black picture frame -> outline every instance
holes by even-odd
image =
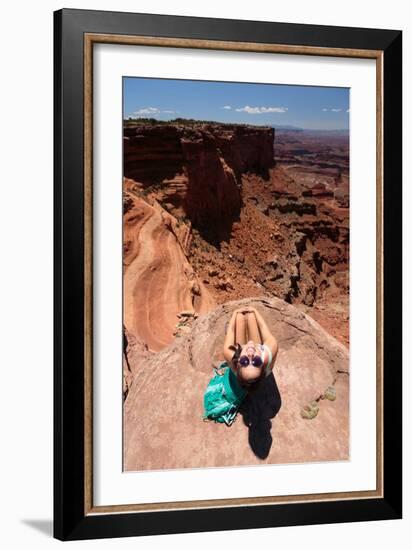
[[[397,30],[372,29],[156,15],[63,9],[54,13],[54,302],[54,537],[67,540],[258,528],[327,523],[397,519],[402,517],[402,186],[402,32]],[[383,123],[383,250],[383,369],[383,476],[382,495],[377,497],[310,502],[305,501],[236,507],[160,510],[123,513],[87,513],[85,507],[86,480],[85,475],[85,343],[85,226],[84,47],[86,33],[171,38],[326,48],[377,50],[382,53],[383,67],[382,91]]]

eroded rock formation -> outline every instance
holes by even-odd
[[[155,200],[150,204],[134,193],[134,182],[126,181],[124,187],[124,230],[123,237],[124,279],[124,323],[127,331],[131,333],[151,351],[158,351],[168,345],[173,338],[179,311],[186,310],[201,313],[214,307],[215,301],[203,284],[196,275],[185,254],[188,245],[189,229],[161,207]]]
[[[336,200],[333,192],[319,185],[313,190],[302,185],[289,176],[281,164],[269,170],[269,178],[265,181],[254,173],[242,174],[242,207],[239,219],[233,222],[230,239],[221,242],[218,250],[204,241],[201,235],[193,231],[190,260],[196,271],[211,291],[219,304],[232,299],[240,299],[260,292],[267,296],[276,296],[296,305],[300,304],[303,309],[318,317],[328,330],[347,345],[349,341],[348,309],[349,269],[349,210]]]
[[[165,124],[153,125],[138,124],[125,127],[125,188],[133,191],[134,196],[172,216],[180,245],[197,278],[217,304],[258,294],[276,296],[301,307],[321,322],[325,328],[345,343],[349,343],[348,309],[349,305],[349,210],[348,145],[344,138],[297,133],[277,134],[275,145],[277,163],[274,167],[274,132],[272,128],[214,124]],[[130,233],[135,235],[139,230],[138,223]],[[131,200],[129,195],[125,200],[125,210]],[[129,220],[125,217],[126,234]]]
[[[200,125],[193,127],[174,125],[149,126],[138,125],[125,128],[124,147],[124,176],[137,182],[145,194],[154,193],[159,201],[167,210],[178,218],[187,218],[203,235],[206,239],[216,242],[229,238],[232,223],[239,215],[241,207],[240,175],[248,171],[266,175],[270,167],[274,165],[273,152],[274,129],[232,125]]]

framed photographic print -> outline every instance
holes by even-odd
[[[55,206],[54,535],[61,540],[128,536],[401,518],[402,511],[401,274],[401,165],[402,31],[106,12],[65,9],[55,13]]]

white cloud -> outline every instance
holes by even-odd
[[[227,110],[231,110],[233,108],[229,105],[225,105],[224,107],[223,105],[223,109]]]
[[[178,112],[179,111],[169,110],[160,110],[159,108],[151,107],[146,107],[144,108],[138,109],[137,111],[133,112],[131,116],[140,117],[152,116],[157,116],[163,113],[166,114],[174,114]]]
[[[237,112],[246,112],[249,114],[256,114],[277,113],[283,113],[289,110],[287,109],[289,108],[281,107],[253,107],[246,105],[245,107],[239,108],[236,109]]]
[[[143,108],[139,109],[132,114],[135,115],[140,116],[145,115],[157,115],[160,113],[160,109],[152,107],[146,107],[148,108]]]
[[[340,108],[330,108],[332,109],[323,108],[322,110],[323,112],[327,112],[329,110],[331,112],[340,112],[344,109]],[[348,110],[345,112],[349,112],[349,108]]]

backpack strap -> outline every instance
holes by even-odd
[[[213,366],[214,373],[219,376],[223,376],[223,375],[225,371],[229,366],[226,361],[224,361],[217,367]]]
[[[273,357],[272,353],[269,347],[265,344],[263,344],[267,350],[268,352],[269,358],[268,365],[267,364],[268,368],[271,364],[273,359]]]
[[[267,364],[265,368],[265,374],[266,376],[270,374],[271,371],[270,366],[272,362],[273,358],[273,357],[272,353],[270,349],[266,344],[262,344],[261,348],[262,350],[266,349],[268,353],[269,359]]]

